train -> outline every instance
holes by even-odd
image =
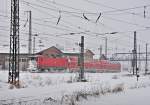
[[[80,66],[79,59],[76,57],[67,57],[55,58],[51,58],[44,56],[41,55],[37,56],[31,57],[30,62],[30,67],[27,69],[30,69],[31,72],[45,72],[43,71],[52,72],[78,72],[80,70]],[[121,70],[121,64],[117,62],[113,62],[108,60],[93,60],[95,59],[88,61],[84,61],[84,71],[87,72],[120,72]]]

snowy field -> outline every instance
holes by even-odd
[[[150,87],[145,87],[147,88],[140,88],[132,90],[126,90],[125,92],[121,92],[116,94],[107,94],[107,95],[96,98],[90,98],[88,101],[84,100],[82,102],[81,101],[79,105],[150,105],[150,99],[149,101],[150,93],[149,95],[150,91]]]
[[[147,98],[150,97],[150,77],[149,75],[145,76],[144,75],[140,75],[138,83],[135,76],[131,76],[128,72],[116,73],[86,73],[85,76],[88,81],[89,82],[76,82],[76,77],[77,79],[78,74],[72,73],[34,73],[24,72],[20,73],[21,88],[20,89],[16,89],[16,88],[11,89],[11,85],[7,84],[8,75],[7,71],[0,71],[0,105],[92,105],[90,104],[97,105],[150,105],[150,100]]]

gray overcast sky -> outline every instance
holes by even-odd
[[[93,51],[96,55],[99,54],[98,47],[102,44],[104,49],[104,38],[98,35],[94,33],[103,33],[120,32],[113,35],[107,34],[103,36],[103,37],[107,36],[108,40],[108,51],[109,55],[117,51],[120,52],[127,52],[132,49],[133,45],[133,32],[128,32],[131,31],[137,30],[137,43],[141,45],[144,52],[145,48],[145,42],[149,43],[150,35],[149,36],[150,28],[150,0],[20,0],[20,34],[21,52],[27,52],[28,41],[28,24],[24,27],[27,20],[28,15],[25,11],[32,10],[32,20],[33,34],[38,34],[38,37],[36,39],[36,47],[37,51],[44,49],[56,44],[62,47],[69,51],[73,48],[79,49],[76,43],[80,42],[80,36],[83,35],[85,36],[85,46]],[[4,46],[9,44],[10,10],[10,0],[0,0],[0,48],[1,52],[9,51],[9,46]],[[101,16],[96,24],[95,22],[99,15],[100,12]],[[144,6],[146,6],[145,10],[146,18],[144,18]],[[69,33],[81,33],[79,34],[69,35]],[[58,19],[61,16],[59,23],[56,26]],[[89,20],[84,19],[83,13]],[[44,47],[39,47],[40,44],[44,45]],[[123,11],[122,9],[128,9]],[[80,32],[87,32],[83,33]]]

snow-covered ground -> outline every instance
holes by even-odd
[[[149,75],[145,76],[144,75],[140,75],[138,83],[135,76],[128,75],[130,74],[126,72],[118,73],[86,73],[85,76],[88,81],[89,82],[76,82],[75,79],[77,78],[78,74],[72,73],[34,73],[24,72],[20,73],[20,83],[22,87],[22,88],[18,89],[14,88],[15,89],[10,89],[10,85],[8,84],[7,83],[8,75],[7,71],[0,71],[0,105],[6,103],[4,104],[23,105],[25,103],[29,105],[47,105],[49,104],[54,105],[58,105],[62,104],[67,105],[79,104],[84,105],[89,105],[86,103],[90,103],[94,105],[97,105],[101,103],[104,105],[140,105],[142,104],[135,100],[140,99],[144,102],[146,102],[141,105],[148,105],[150,102],[147,98],[144,98],[149,95],[150,83],[150,77]],[[129,103],[126,103],[125,99],[127,101],[129,97]],[[134,101],[138,104],[131,104],[131,102],[135,102]],[[97,103],[93,103],[94,101],[92,100],[96,100]],[[130,99],[132,100],[130,103]]]
[[[87,101],[88,100],[84,100],[78,104],[81,105],[150,105],[150,98],[149,100],[150,94],[150,87],[145,87],[147,88],[143,88],[131,90],[126,90],[125,92],[121,92],[116,94],[109,94],[99,97],[95,98],[91,98]]]

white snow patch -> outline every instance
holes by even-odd
[[[145,88],[150,86],[150,77],[148,76],[141,75],[138,82],[137,83],[136,76],[130,76],[126,75],[128,74],[127,72],[117,73],[85,73],[85,76],[88,81],[89,82],[74,82],[74,78],[76,78],[77,74],[71,73],[37,73],[21,72],[20,75],[20,82],[23,88],[10,90],[9,87],[8,89],[9,85],[7,82],[8,72],[6,71],[0,71],[0,103],[2,99],[3,100],[8,100],[7,102],[10,100],[17,100],[15,99],[22,100],[36,99],[40,101],[39,104],[45,100],[50,100],[54,102],[55,104],[53,105],[60,104],[63,96],[68,96],[72,97],[72,95],[74,95],[73,97],[77,97],[77,93],[79,95],[84,95],[86,94],[87,96],[101,94],[110,93],[118,91],[117,89],[121,89],[125,92],[132,89],[142,88],[144,87]],[[68,81],[72,81],[71,83],[69,82],[68,84]],[[60,102],[55,102],[56,100]]]

